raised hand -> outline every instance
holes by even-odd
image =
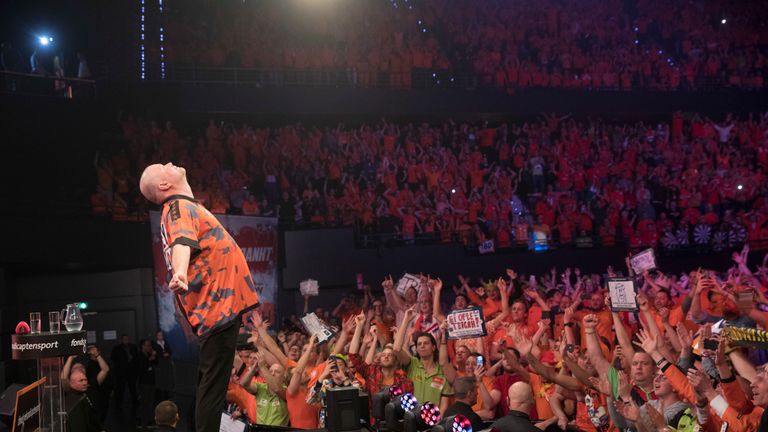
[[[384,279],[383,283],[382,281],[382,286],[385,292],[387,292],[392,290],[394,285],[393,280],[391,275],[388,275],[388,277]]]
[[[647,414],[658,431],[662,431],[667,426],[665,417],[657,410],[650,405],[652,404],[648,404],[645,408]]]
[[[710,394],[714,391],[710,377],[705,373],[699,370],[693,369],[689,369],[687,374],[687,378],[689,382],[694,388],[697,393],[701,395],[705,395]]]
[[[506,292],[507,286],[506,282],[504,280],[501,276],[497,281],[497,286],[501,293],[502,292]]]
[[[637,297],[637,301],[639,308],[641,311],[645,311],[649,310],[650,306],[649,300],[646,296],[642,294],[638,294]]]
[[[482,377],[485,375],[486,371],[486,367],[483,365],[476,365],[473,371],[473,374],[477,380],[480,385],[482,385]]]
[[[572,322],[572,320],[574,313],[574,309],[571,305],[564,310],[563,323],[568,323]]]
[[[590,315],[586,315],[582,320],[582,323],[585,329],[592,329],[594,330],[598,324],[599,320],[597,316],[594,314],[588,314]]]
[[[632,386],[628,377],[623,371],[618,371],[618,387],[619,397],[624,400],[631,400],[631,394]]]
[[[656,337],[649,332],[647,332],[642,328],[638,333],[638,338],[639,342],[632,342],[637,346],[643,349],[645,352],[650,354],[652,352],[657,351],[657,342]]]
[[[440,292],[443,286],[443,283],[441,279],[440,278],[436,278],[438,279],[433,280],[433,284],[432,287],[435,292]]]
[[[675,328],[677,334],[683,348],[692,346],[692,336],[690,331],[680,322]]]
[[[615,403],[615,408],[620,412],[623,417],[632,422],[636,422],[639,417],[640,412],[638,406],[630,399],[628,399],[623,402],[617,400]]]
[[[589,377],[589,382],[592,387],[598,391],[606,396],[613,396],[611,384],[608,380],[595,377]]]
[[[354,323],[356,327],[362,325],[363,321],[364,323],[366,318],[364,312],[361,312],[361,313],[355,316],[354,319]]]
[[[506,268],[506,273],[511,280],[515,280],[516,279],[518,275],[517,274],[514,270],[508,268],[507,270]]]
[[[515,347],[520,354],[521,358],[525,356],[530,353],[533,347],[533,343],[529,337],[516,329],[512,329],[512,337]]]

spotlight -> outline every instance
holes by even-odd
[[[658,50],[658,54],[660,55],[664,52],[662,50]]]
[[[721,21],[721,24],[725,24],[727,23],[727,19],[723,18]]]
[[[397,385],[394,385],[390,387],[389,392],[390,398],[394,399],[400,396],[404,393],[403,388]]]
[[[741,190],[743,189],[743,185],[742,184],[738,184],[740,185],[737,185],[737,190]]]
[[[420,413],[420,418],[426,427],[431,427],[437,424],[440,420],[440,410],[434,403],[430,402],[426,402],[421,408]]]
[[[455,194],[456,193],[456,189],[454,188],[452,188],[451,191],[452,194]]]
[[[53,42],[53,37],[47,36],[39,36],[38,39],[39,44],[43,46],[47,46],[51,43]]]
[[[639,40],[636,39],[634,42],[636,45],[639,44]]]
[[[472,428],[471,423],[467,417],[463,415],[459,414],[454,417],[451,424],[451,432],[473,432]]]
[[[409,412],[413,410],[418,407],[418,401],[416,397],[411,393],[407,393],[402,395],[400,399],[400,408],[405,412]]]

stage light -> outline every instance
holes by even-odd
[[[84,302],[80,302],[78,305],[79,309],[80,309],[84,310],[88,308],[88,303]]]
[[[47,46],[51,43],[53,42],[53,37],[47,36],[39,36],[38,39],[39,44],[43,46]]]
[[[639,40],[636,39],[634,42],[636,45],[639,44]]]
[[[430,402],[426,402],[421,408],[420,417],[425,426],[431,427],[437,424],[440,420],[440,410],[434,403]]]
[[[451,432],[473,432],[472,428],[471,423],[467,417],[463,415],[459,414],[454,417],[451,426]]]
[[[404,391],[403,391],[402,387],[401,387],[397,385],[392,385],[389,390],[389,394],[391,399],[394,399],[402,395],[403,395]]]
[[[728,21],[724,18],[721,20],[721,24],[726,24],[727,22]]]
[[[740,190],[744,189],[743,188],[743,185],[739,184],[738,186],[737,184],[737,189]]]
[[[663,50],[658,50],[658,54],[660,55],[663,54]]]
[[[404,412],[408,412],[413,410],[418,407],[418,401],[416,397],[411,393],[407,393],[402,395],[400,399],[400,407]]]
[[[456,189],[454,188],[452,188],[451,191],[452,194],[455,194],[456,193]]]

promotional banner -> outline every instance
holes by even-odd
[[[234,239],[243,251],[257,289],[263,317],[271,322],[276,322],[275,307],[277,288],[277,244],[278,240],[277,219],[245,216],[223,215],[216,215],[218,220]],[[168,288],[169,277],[163,253],[163,249],[160,233],[160,212],[150,212],[154,262],[155,290],[157,302],[159,326],[173,350],[175,359],[191,361],[195,361],[198,355],[196,337],[176,305],[175,296]]]
[[[46,378],[42,378],[17,392],[12,431],[14,432],[35,431],[41,427],[41,407],[40,403],[41,397],[40,393],[42,384],[46,381]]]
[[[487,335],[484,317],[481,309],[476,307],[464,309],[455,310],[448,314],[446,318],[448,322],[447,330],[448,332],[448,339],[454,340],[481,337]]]
[[[25,360],[55,357],[62,357],[72,355],[85,354],[86,350],[87,340],[85,331],[80,331],[66,332],[59,333],[19,334],[12,335],[11,354],[13,360]]]

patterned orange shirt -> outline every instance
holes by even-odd
[[[246,260],[239,246],[214,215],[201,204],[189,197],[177,195],[168,198],[163,204],[161,220],[161,235],[165,260],[168,267],[168,281],[172,276],[171,258],[172,246],[179,244],[188,246],[192,249],[187,273],[189,290],[176,296],[177,302],[196,334],[201,337],[237,319],[241,313],[253,308],[259,303],[255,285]]]

